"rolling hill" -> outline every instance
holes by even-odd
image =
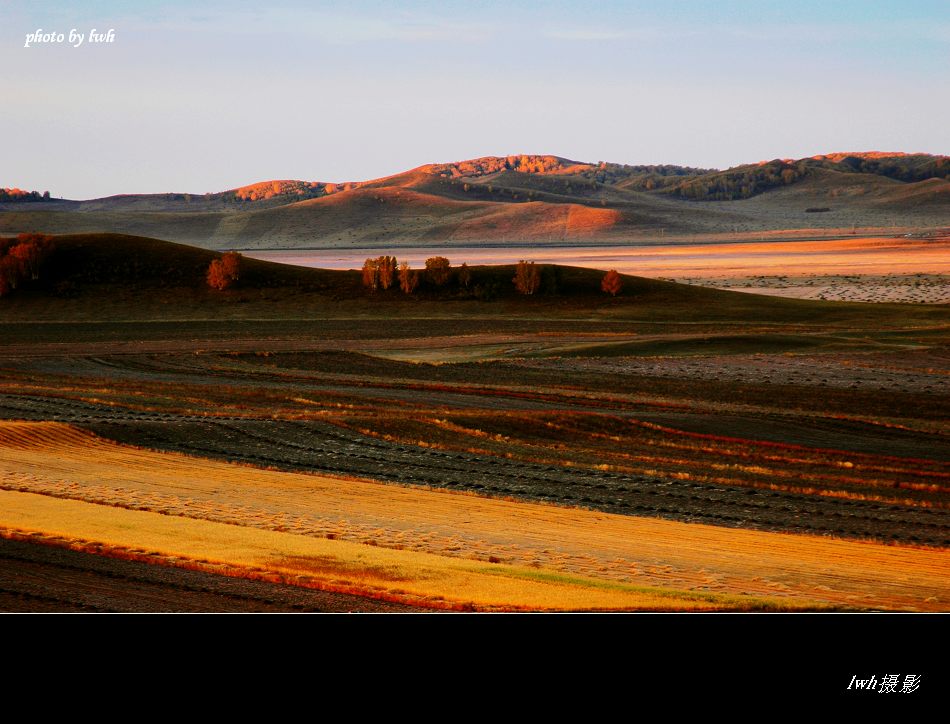
[[[210,263],[222,255],[206,249],[144,237],[99,233],[55,236],[37,279],[26,281],[0,297],[0,324],[16,324],[31,339],[58,334],[55,323],[36,328],[34,322],[162,321],[245,320],[258,324],[268,320],[307,320],[317,324],[336,318],[382,319],[381,333],[393,319],[455,319],[467,329],[475,318],[514,319],[519,326],[529,319],[562,319],[613,322],[648,319],[653,323],[804,324],[852,324],[857,320],[898,318],[904,323],[946,319],[946,308],[938,305],[875,305],[823,302],[741,293],[622,274],[623,288],[615,298],[601,290],[603,270],[539,263],[540,286],[533,296],[520,295],[513,284],[515,265],[471,266],[469,283],[463,284],[454,266],[445,286],[436,286],[422,274],[419,287],[411,296],[403,293],[396,282],[388,290],[364,288],[359,271],[319,269],[241,258],[239,282],[222,292],[209,287],[206,278]]]
[[[610,163],[583,163],[555,156],[488,157],[447,164],[431,164],[373,181],[337,183],[284,180],[263,182],[212,194],[196,195],[180,193],[116,196],[85,201],[50,199],[25,192],[0,196],[0,233],[40,232],[58,234],[107,232],[156,237],[212,249],[347,248],[524,243],[554,244],[639,242],[781,231],[792,237],[829,235],[854,230],[922,231],[950,224],[950,157],[874,152],[833,154],[797,160],[778,160],[741,166],[724,171],[674,166],[632,166]]]

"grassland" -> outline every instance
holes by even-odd
[[[490,301],[451,285],[408,296],[362,289],[357,272],[300,269],[248,260],[240,286],[215,293],[203,283],[212,252],[116,235],[66,237],[58,240],[49,277],[0,300],[0,419],[40,425],[56,423],[26,446],[22,432],[1,441],[3,486],[15,496],[45,496],[66,506],[44,524],[29,525],[32,505],[9,521],[10,529],[59,534],[89,544],[92,530],[69,532],[65,510],[165,512],[183,525],[237,525],[242,530],[360,546],[359,553],[436,556],[435,566],[472,565],[479,558],[476,578],[505,568],[567,578],[610,599],[546,598],[552,607],[826,606],[946,610],[947,487],[950,487],[950,311],[944,305],[856,304],[769,298],[625,276],[623,293],[610,299],[599,290],[600,272],[580,268],[545,268],[554,284],[530,299],[514,293],[511,267],[473,267],[473,284],[494,285]],[[406,602],[436,601],[439,595],[454,606],[534,606],[541,598],[479,598],[458,578],[464,597],[426,577]],[[891,583],[841,584],[892,564],[934,583],[907,593],[893,594]],[[703,579],[703,560],[726,566],[698,531],[714,530],[719,545],[742,558],[740,567]],[[123,518],[101,543],[135,549],[134,530],[151,518]],[[362,517],[355,490],[413,500]],[[830,579],[780,577],[782,555],[803,560]],[[526,540],[516,520],[534,510],[545,522],[546,539]],[[189,483],[143,482],[149,469],[174,468]],[[263,566],[257,552],[231,562],[246,572]],[[584,554],[590,532],[581,521],[595,521],[605,532]],[[179,553],[190,561],[219,559],[194,547]],[[783,553],[755,563],[764,548],[783,540]],[[683,539],[690,561],[661,540]],[[469,530],[476,509],[487,516],[476,534]],[[647,560],[617,541],[636,539]],[[563,540],[556,529],[589,531]]]

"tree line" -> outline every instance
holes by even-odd
[[[497,294],[497,281],[487,280],[480,284],[475,283],[471,268],[465,263],[454,270],[448,258],[439,256],[426,259],[424,269],[414,271],[406,261],[399,263],[395,256],[383,255],[365,259],[361,272],[363,286],[373,291],[380,289],[387,290],[397,281],[402,292],[409,295],[414,293],[423,279],[430,288],[444,288],[453,277],[460,288],[471,292],[476,298],[491,299]],[[541,269],[534,261],[520,260],[516,265],[512,282],[519,293],[528,296],[533,295],[541,289],[542,283]],[[605,275],[601,284],[601,290],[615,297],[623,289],[622,279],[616,270],[611,269]],[[547,290],[556,294],[557,281],[556,276]]]
[[[0,202],[12,201],[17,202],[47,201],[51,200],[50,191],[45,191],[41,194],[37,191],[27,191],[17,188],[0,188]]]

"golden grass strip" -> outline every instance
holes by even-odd
[[[512,566],[498,566],[415,552],[394,550],[343,541],[329,540],[130,510],[18,492],[0,491],[0,535],[24,539],[37,532],[37,539],[87,551],[98,543],[100,552],[114,556],[328,590],[359,594],[438,608],[562,610],[739,610],[795,607],[761,598],[655,590]]]
[[[183,525],[228,524],[232,534],[285,533],[321,544],[344,543],[358,545],[349,561],[366,562],[360,555],[423,554],[477,568],[480,576],[497,578],[499,570],[517,571],[501,577],[510,580],[541,572],[583,581],[582,590],[619,584],[638,594],[671,588],[680,595],[748,596],[796,605],[802,601],[841,607],[929,610],[950,610],[950,559],[946,550],[840,540],[821,537],[734,529],[621,515],[319,475],[278,472],[170,453],[158,453],[109,442],[61,423],[0,422],[0,489],[83,503],[101,511],[147,512]],[[439,581],[437,576],[415,595],[462,599],[450,579]],[[532,606],[543,599],[475,597],[468,602],[484,606]],[[136,546],[139,532],[134,516],[116,544]],[[27,512],[7,527],[45,531]],[[60,533],[96,540],[72,530],[67,517],[57,523]],[[717,599],[713,605],[733,606],[750,599]],[[588,599],[570,598],[570,605],[595,606]],[[621,602],[615,597],[612,603],[624,607],[652,604]],[[545,606],[565,605],[561,599],[551,599]],[[284,550],[283,559],[299,554]]]

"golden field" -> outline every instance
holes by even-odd
[[[301,473],[279,472],[171,453],[160,453],[111,442],[64,424],[52,422],[2,422],[0,428],[0,528],[5,536],[34,538],[108,554],[409,602],[437,608],[492,610],[618,610],[881,609],[926,611],[946,608],[948,556],[945,550],[690,524],[452,492]]]

